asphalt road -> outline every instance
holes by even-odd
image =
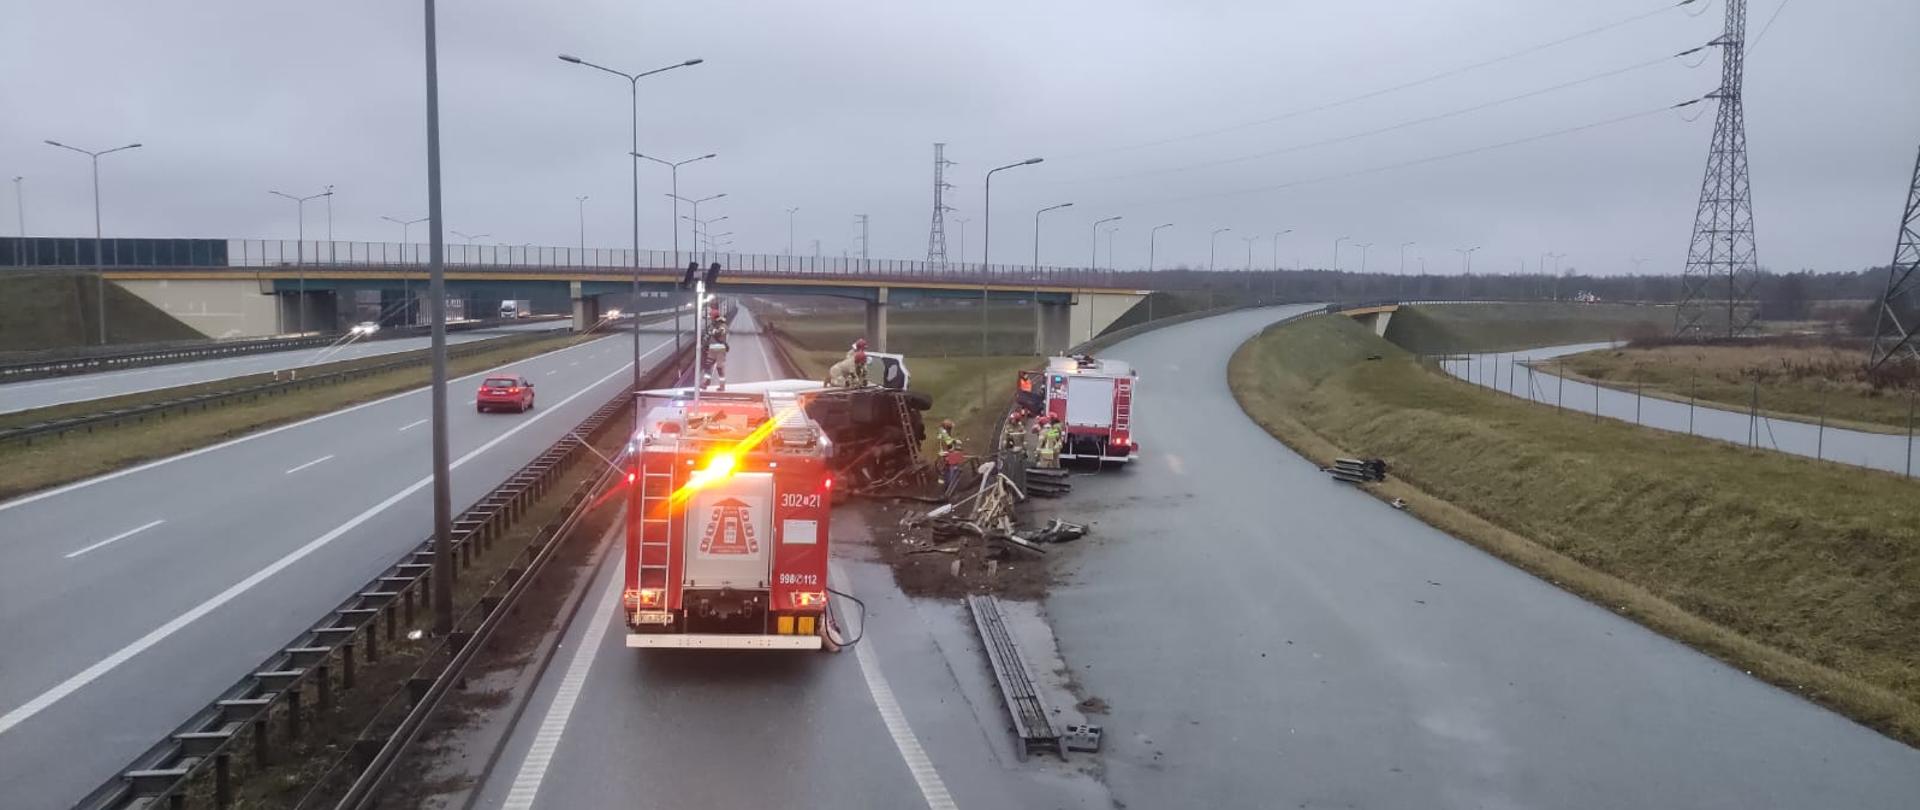
[[[1552,374],[1550,359],[1611,346],[1605,342],[1540,348],[1510,353],[1471,355],[1446,361],[1444,368],[1456,377],[1548,405],[1600,416],[1669,431],[1681,432],[1792,454],[1897,473],[1913,471],[1915,445],[1907,436],[1851,430],[1762,415],[1751,418],[1747,412],[1702,404],[1671,401],[1653,397],[1636,397],[1635,392],[1598,386]]]
[[[0,413],[5,413],[194,384],[312,365],[428,348],[431,338],[422,336],[348,343],[335,349],[312,348],[161,365],[124,370],[60,377],[0,385]],[[568,320],[534,322],[483,330],[449,333],[448,344],[452,345],[498,337],[507,332],[563,330],[572,326]]]
[[[422,388],[107,476],[0,504],[0,794],[0,807],[64,808],[106,778],[431,532],[428,391]],[[630,335],[621,334],[504,366],[536,383],[536,409],[524,414],[477,414],[471,402],[480,374],[449,382],[453,500],[457,509],[472,503],[615,394],[630,374]],[[645,364],[659,362],[670,349],[671,335],[647,334]]]
[[[910,600],[895,589],[888,569],[862,560],[871,533],[845,509],[835,512],[833,584],[867,602],[865,636],[855,648],[837,654],[626,649],[625,628],[616,614],[620,553],[610,554],[590,584],[586,604],[565,633],[559,653],[539,684],[473,806],[488,808],[589,808],[793,807],[797,808],[1108,807],[1105,793],[1090,779],[1016,762],[982,653],[964,647],[972,633],[946,603]],[[747,312],[742,309],[730,351],[729,383],[776,378]],[[838,608],[858,616],[844,600]]]
[[[1272,439],[1241,412],[1225,386],[1226,360],[1241,342],[1294,307],[1205,318],[1142,335],[1106,350],[1141,370],[1134,411],[1144,454],[1137,467],[1074,479],[1074,494],[1055,508],[1063,515],[1096,522],[1094,534],[1065,550],[1066,571],[1047,604],[1063,654],[1086,692],[1107,702],[1105,773],[1115,801],[1128,807],[1287,808],[1913,808],[1920,793],[1920,753],[1587,603],[1331,479]]]

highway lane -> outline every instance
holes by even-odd
[[[862,559],[871,554],[869,530],[844,508],[835,513],[833,583],[867,602],[865,636],[857,647],[837,654],[628,649],[616,609],[620,553],[610,554],[590,583],[586,605],[565,633],[559,650],[472,806],[492,808],[654,807],[1109,807],[1105,794],[1088,780],[1015,763],[998,699],[969,699],[960,679],[970,678],[971,694],[990,694],[983,654],[968,649],[955,667],[933,629],[958,636],[957,618],[944,604],[910,600],[893,587],[890,570]],[[748,312],[741,310],[730,354],[729,383],[775,378]],[[857,617],[857,609],[842,601],[843,614]]]
[[[13,383],[0,385],[0,413],[5,413],[194,384],[311,365],[423,349],[430,345],[429,336],[351,342],[335,348],[311,348],[178,363]],[[570,329],[571,321],[557,320],[512,325],[483,330],[449,333],[447,342],[452,345],[498,337],[505,333]]]
[[[131,470],[0,504],[0,650],[0,744],[0,805],[62,807],[89,790],[430,532],[428,392],[423,388]],[[535,381],[538,405],[527,414],[476,414],[471,401],[480,374],[450,381],[450,436],[456,509],[473,502],[614,394],[630,376],[630,335],[616,335],[505,366]],[[666,356],[672,336],[647,334],[648,364]]]
[[[1584,414],[1598,413],[1605,418],[1633,422],[1658,429],[1686,433],[1808,457],[1896,473],[1911,471],[1915,446],[1906,435],[1872,433],[1762,415],[1752,419],[1747,412],[1708,404],[1640,397],[1629,391],[1599,386],[1553,374],[1551,359],[1612,346],[1604,342],[1539,348],[1510,353],[1465,355],[1444,361],[1443,368],[1456,377],[1549,406],[1555,405]]]
[[[1107,701],[1105,772],[1116,801],[1129,807],[1712,808],[1911,808],[1920,792],[1920,753],[1572,596],[1330,478],[1268,436],[1241,411],[1225,386],[1225,363],[1238,344],[1295,307],[1199,319],[1135,337],[1105,351],[1141,369],[1134,414],[1145,452],[1130,470],[1074,478],[1075,493],[1056,508],[1065,517],[1096,522],[1092,536],[1064,550],[1066,569],[1047,603],[1063,653],[1087,693]]]

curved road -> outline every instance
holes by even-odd
[[[255,354],[60,377],[0,385],[0,413],[5,413],[195,384],[322,363],[348,360],[429,348],[431,338],[423,336],[350,343],[336,350],[313,348]],[[553,320],[448,334],[447,342],[452,345],[498,337],[503,333],[571,328],[570,320]]]
[[[1047,602],[1063,654],[1086,692],[1107,702],[1105,774],[1115,800],[1129,807],[1294,808],[1913,808],[1920,793],[1920,753],[1570,595],[1326,476],[1273,440],[1241,411],[1225,387],[1225,364],[1237,345],[1294,307],[1201,319],[1141,335],[1106,350],[1141,369],[1134,410],[1146,450],[1133,469],[1075,478],[1074,495],[1056,507],[1065,517],[1095,521],[1095,534],[1069,548],[1064,580]]]
[[[0,807],[68,807],[428,534],[431,526],[428,389],[424,387],[0,505],[0,686]],[[631,335],[618,334],[504,366],[536,383],[537,407],[526,414],[476,414],[471,402],[479,374],[449,381],[454,507],[463,509],[530,460],[618,391],[630,377]],[[666,357],[672,335],[645,335],[648,366]]]

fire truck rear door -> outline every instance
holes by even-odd
[[[700,490],[690,499],[685,554],[685,586],[691,588],[719,588],[764,589],[769,586],[769,574],[774,542],[771,514],[775,482],[771,473],[738,473]]]
[[[1106,428],[1113,423],[1115,379],[1107,377],[1069,375],[1067,381],[1067,400],[1066,421],[1069,426],[1080,426]]]

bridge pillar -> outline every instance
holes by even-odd
[[[582,284],[578,281],[573,281],[568,284],[572,308],[572,328],[574,332],[583,332],[593,327],[601,319],[600,302],[597,296],[583,296],[581,289]]]
[[[1036,298],[1035,303],[1036,320],[1035,341],[1035,352],[1040,355],[1047,356],[1063,351],[1072,345],[1070,324],[1072,304],[1068,303],[1045,303]]]
[[[865,334],[873,351],[888,352],[887,334],[888,330],[888,309],[889,289],[885,287],[878,287],[876,300],[866,302],[865,319]]]

